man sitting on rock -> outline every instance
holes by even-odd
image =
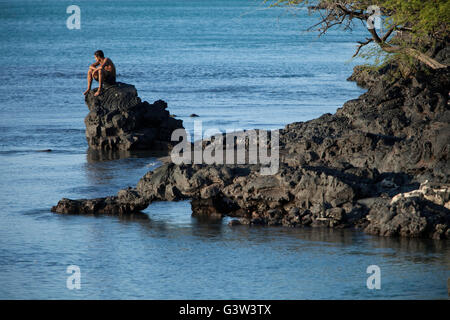
[[[99,82],[99,86],[98,89],[94,95],[97,96],[101,94],[102,86],[105,83],[110,85],[115,84],[116,80],[116,71],[115,66],[110,58],[105,58],[102,50],[97,50],[94,55],[96,62],[90,65],[87,77],[88,87],[84,94],[85,96],[91,90],[92,78]]]

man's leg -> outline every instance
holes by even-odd
[[[85,90],[84,95],[86,95],[91,89],[91,87],[93,79],[93,71],[95,71],[91,68],[90,68],[87,75],[87,79],[88,87],[86,91]]]
[[[96,96],[97,96],[101,94],[102,86],[102,79],[104,75],[104,70],[102,69],[98,71],[98,78],[99,86],[97,92],[93,95]]]

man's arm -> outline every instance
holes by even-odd
[[[95,63],[94,61],[94,63],[90,65],[90,69],[97,69],[95,67],[99,65],[100,63],[96,61]]]
[[[111,60],[109,58],[105,58],[104,62],[100,65],[99,69],[102,69],[106,66],[111,64]]]

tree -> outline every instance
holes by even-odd
[[[333,27],[342,27],[345,31],[353,28],[355,22],[362,22],[367,28],[369,37],[362,41],[358,41],[358,47],[354,56],[358,55],[363,47],[369,44],[376,44],[382,50],[390,54],[402,54],[415,59],[433,69],[446,68],[447,66],[435,60],[426,51],[438,43],[447,43],[449,38],[450,10],[450,0],[324,0],[320,1],[308,0],[264,0],[265,3],[270,3],[270,7],[279,6],[307,6],[310,12],[319,12],[321,21],[308,29],[316,29],[320,35],[324,34]],[[378,18],[382,19],[385,32],[381,34],[375,23]]]

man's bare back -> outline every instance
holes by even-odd
[[[102,50],[97,50],[94,55],[97,62],[90,65],[87,77],[88,87],[84,94],[85,96],[91,89],[92,79],[96,79],[99,83],[99,87],[97,91],[94,95],[97,96],[101,94],[103,83],[112,84],[116,83],[116,69],[114,64],[110,58],[104,57]]]

